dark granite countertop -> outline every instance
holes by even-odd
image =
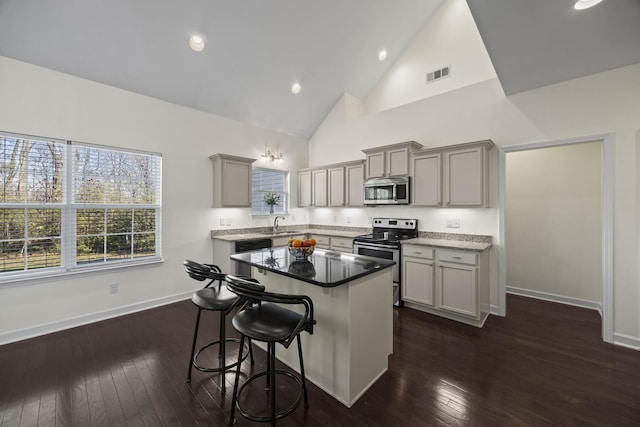
[[[393,266],[396,262],[388,260],[340,252],[324,250],[316,248],[313,254],[304,261],[298,261],[290,255],[287,247],[281,247],[231,255],[231,259],[246,264],[323,287],[333,287],[347,283],[353,280]]]

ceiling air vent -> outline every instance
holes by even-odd
[[[443,68],[427,73],[426,78],[426,83],[431,83],[441,79],[449,76],[450,74],[450,66],[448,66]]]

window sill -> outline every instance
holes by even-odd
[[[0,276],[0,288],[20,287],[47,282],[58,279],[81,277],[87,275],[92,275],[129,269],[144,268],[164,263],[164,259],[160,258],[153,258],[138,261],[126,262],[116,262],[104,265],[78,267],[72,270],[64,271],[63,270],[31,272],[4,276]]]

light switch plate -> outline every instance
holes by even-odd
[[[447,219],[447,228],[460,228],[460,220],[458,219]]]

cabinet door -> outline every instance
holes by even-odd
[[[351,207],[356,206],[364,206],[364,165],[359,165],[346,166],[346,205]]]
[[[405,147],[403,148],[399,148],[386,151],[387,163],[386,172],[386,176],[403,176],[409,174],[409,149]]]
[[[298,173],[298,207],[307,207],[311,206],[312,201],[311,194],[311,171],[303,171]]]
[[[456,313],[474,317],[478,317],[477,290],[477,267],[445,263],[438,263],[438,270],[437,291],[438,308]]]
[[[251,207],[251,186],[252,173],[251,164],[232,160],[222,159],[222,206],[227,207]]]
[[[430,153],[432,154],[414,155],[412,162],[412,177],[411,188],[412,196],[411,201],[412,205],[421,206],[442,206],[442,182],[441,165],[442,153]]]
[[[309,236],[315,238],[316,242],[316,247],[322,249],[330,249],[331,242],[331,238],[330,236],[318,235],[314,235],[312,234]]]
[[[386,156],[384,151],[379,152],[367,154],[366,163],[366,172],[367,178],[384,177],[386,168],[385,167]]]
[[[328,178],[329,200],[329,206],[344,206],[345,202],[345,171],[344,167],[338,167],[334,168],[328,169]]]
[[[462,150],[452,151],[444,153],[444,187],[445,205],[450,206],[480,206],[484,204],[484,149],[480,147]]]
[[[405,300],[431,306],[434,306],[434,262],[432,261],[419,258],[403,257],[402,262],[402,299]]]
[[[321,169],[312,171],[312,206],[327,206],[327,169]]]
[[[334,250],[348,253],[352,253],[353,245],[353,239],[345,237],[337,237],[333,236],[331,239],[331,249]]]

